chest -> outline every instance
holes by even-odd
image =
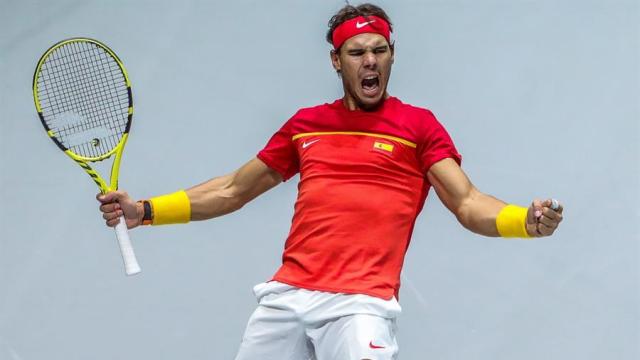
[[[401,138],[383,134],[360,132],[313,132],[296,135],[293,139],[300,164],[300,171],[302,178],[309,175],[332,174],[351,175],[355,177],[362,176],[399,176],[422,177],[417,156],[416,144]]]

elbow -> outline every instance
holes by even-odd
[[[232,211],[240,210],[242,208],[250,201],[247,197],[242,194],[237,194],[233,199],[231,203],[232,209]]]
[[[230,213],[238,210],[242,208],[248,201],[246,194],[240,189],[236,186],[231,185],[227,187],[221,192],[220,196],[225,199],[226,209],[225,213]]]
[[[474,232],[477,215],[474,211],[475,205],[478,199],[482,195],[479,191],[474,188],[469,191],[469,192],[457,205],[453,210],[453,214],[454,213],[459,223],[465,228]]]
[[[464,227],[469,230],[472,230],[472,218],[470,208],[470,206],[466,205],[462,205],[459,207],[454,211],[456,218],[460,224]]]

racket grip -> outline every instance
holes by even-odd
[[[120,249],[122,257],[124,262],[126,275],[130,276],[139,273],[141,269],[137,261],[129,236],[125,218],[122,215],[119,219],[120,221],[115,228],[116,235]]]

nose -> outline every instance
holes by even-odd
[[[377,64],[377,60],[376,55],[372,52],[374,51],[366,51],[364,55],[363,56],[363,66],[366,68],[371,69],[375,69],[375,68]]]

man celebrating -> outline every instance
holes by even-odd
[[[386,92],[394,57],[391,20],[383,10],[371,4],[356,6],[347,5],[330,19],[327,39],[332,45],[331,62],[343,81],[344,97],[331,103],[300,110],[277,131],[256,157],[231,174],[215,178],[186,190],[137,202],[121,191],[98,196],[106,225],[115,226],[123,213],[130,229],[143,224],[159,225],[208,219],[230,213],[276,185],[300,173],[299,191],[290,232],[286,241],[282,265],[271,280],[253,288],[259,303],[249,322],[236,360],[302,359],[395,359],[398,351],[395,335],[395,320],[401,310],[397,301],[401,270],[416,218],[423,206],[429,189],[433,186],[440,199],[466,229],[482,235],[527,238],[551,235],[562,219],[562,208],[556,200],[535,201],[527,208],[507,204],[476,189],[460,167],[461,158],[447,132],[430,111],[403,103]]]

